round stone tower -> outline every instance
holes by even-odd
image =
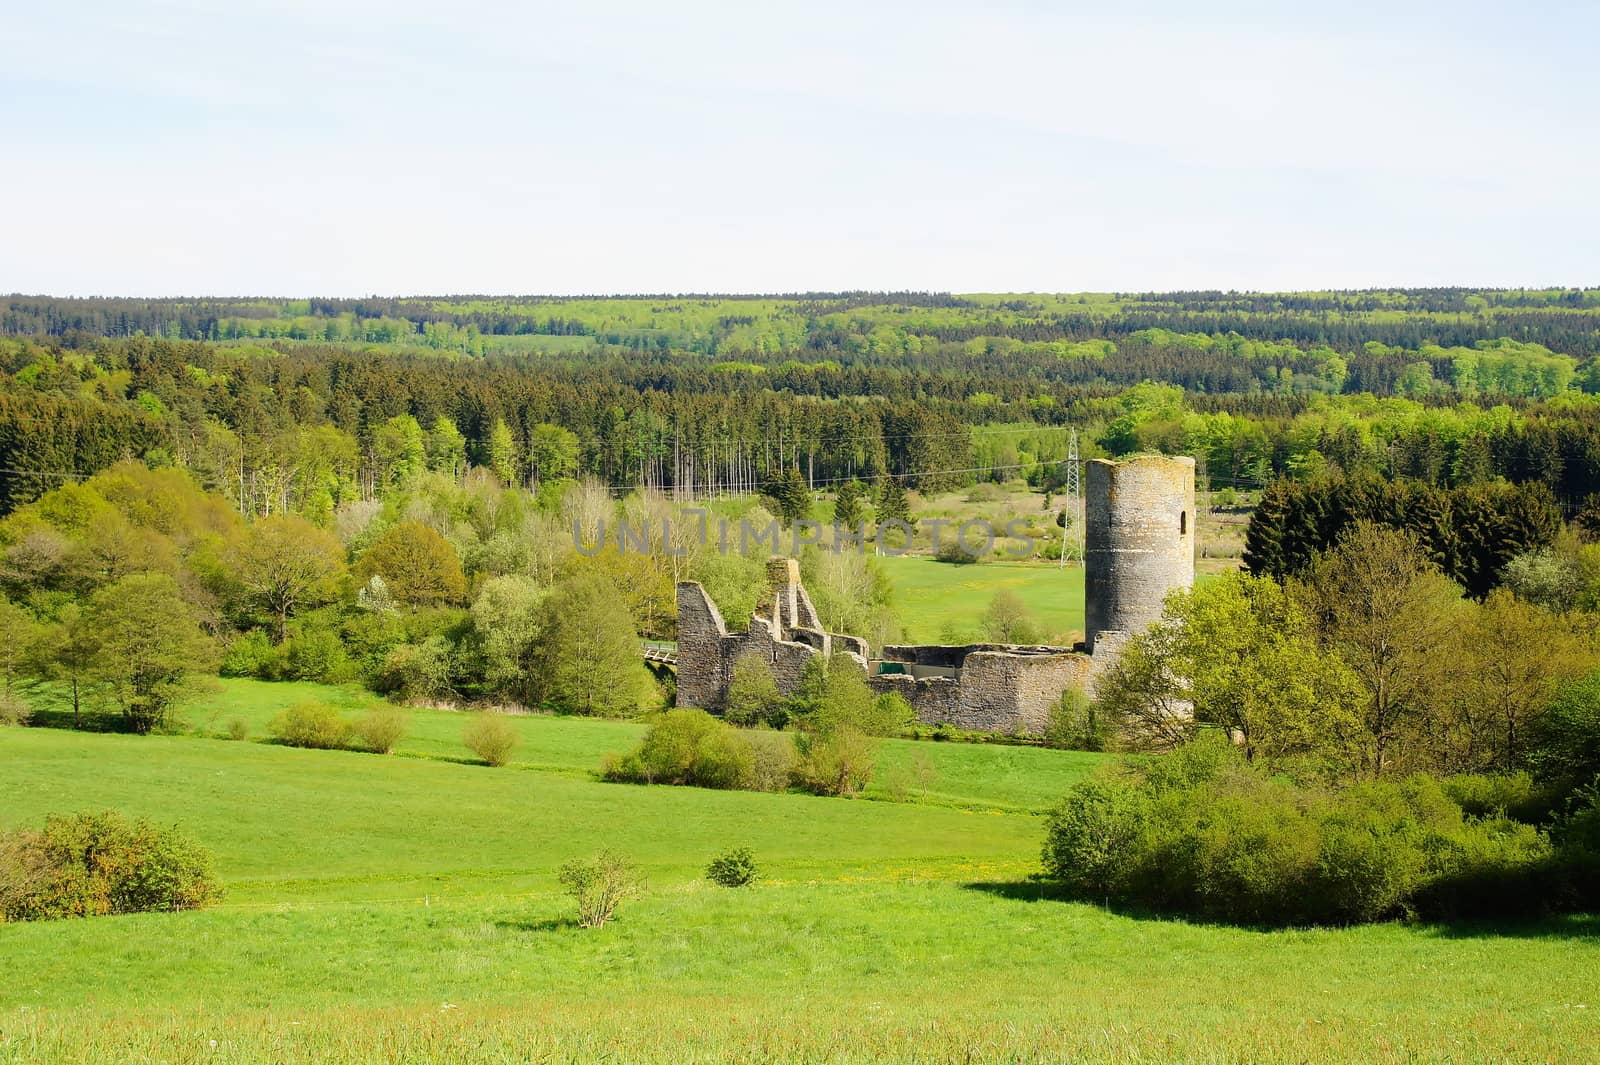
[[[1160,617],[1166,595],[1175,588],[1192,586],[1194,578],[1195,460],[1189,457],[1148,456],[1121,461],[1091,460],[1087,465],[1085,508],[1086,643],[1091,654],[1101,633],[1136,634]]]

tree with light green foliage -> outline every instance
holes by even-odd
[[[554,588],[538,607],[536,618],[538,637],[530,652],[530,671],[535,693],[539,699],[567,712],[603,716],[629,716],[645,706],[655,689],[641,657],[638,637],[626,606],[615,585],[602,574],[586,573],[569,578]]]
[[[433,605],[459,602],[465,593],[466,585],[459,557],[454,547],[435,530],[418,521],[403,521],[385,530],[359,558],[355,568],[356,578],[366,584],[375,575],[383,577],[387,591],[395,600],[412,605]]]
[[[379,426],[373,435],[372,452],[379,479],[387,487],[405,485],[427,468],[427,436],[413,416],[407,414],[390,418]]]
[[[532,486],[546,482],[574,477],[577,471],[580,454],[580,443],[576,434],[566,428],[542,422],[529,431],[528,456]]]
[[[724,716],[729,723],[741,726],[764,724],[779,728],[785,724],[788,716],[787,709],[770,666],[761,655],[755,652],[746,652],[735,660],[724,699]]]
[[[1040,635],[1037,622],[1031,612],[1016,593],[1010,589],[1004,588],[996,592],[983,616],[984,637],[993,642],[1011,644],[1030,644],[1038,642]]]
[[[429,469],[454,477],[459,476],[466,466],[466,446],[465,439],[453,420],[440,414],[435,420],[428,434],[426,445],[427,464]]]
[[[229,556],[230,574],[242,589],[245,602],[267,613],[273,619],[276,643],[286,638],[288,620],[299,610],[331,601],[338,594],[338,584],[345,571],[345,548],[334,535],[295,515],[280,515],[262,519],[250,525]]]
[[[515,440],[510,428],[503,419],[496,419],[491,431],[487,445],[487,464],[504,485],[516,484],[518,465]]]
[[[85,638],[94,648],[90,674],[105,684],[133,732],[147,733],[166,724],[171,707],[185,693],[192,676],[215,667],[216,651],[213,643],[200,628],[197,611],[184,598],[175,579],[163,574],[134,574],[98,590],[89,600],[84,613]]]
[[[1269,766],[1302,769],[1315,775],[1350,776],[1360,758],[1360,711],[1363,697],[1358,676],[1337,656],[1320,649],[1310,615],[1272,579],[1235,573],[1171,595],[1161,619],[1131,641],[1099,684],[1096,707],[1107,714],[1129,747],[1164,750],[1190,740],[1201,725],[1218,726],[1235,739],[1248,759]]]
[[[482,656],[485,682],[494,693],[529,701],[527,659],[538,635],[538,606],[545,592],[534,580],[520,575],[494,577],[485,583],[471,607],[473,627]]]

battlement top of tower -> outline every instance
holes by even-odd
[[[767,561],[767,575],[770,587],[787,587],[800,584],[801,580],[799,560],[792,558],[774,558]]]
[[[1175,465],[1193,467],[1197,464],[1193,456],[1148,453],[1113,459],[1101,458],[1089,459],[1089,465],[1110,468],[1128,467],[1141,465],[1164,466]]]

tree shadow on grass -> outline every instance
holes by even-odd
[[[494,922],[495,927],[509,931],[528,932],[553,932],[580,928],[576,918],[562,917],[536,920],[499,920]]]
[[[1333,929],[1350,926],[1331,924],[1306,926],[1226,921],[1211,917],[1157,909],[1117,901],[1084,898],[1041,876],[1019,881],[981,881],[962,884],[961,888],[1019,902],[1060,902],[1090,905],[1121,917],[1146,921],[1176,923],[1262,933],[1308,928]],[[1418,919],[1404,923],[1419,933],[1448,939],[1497,938],[1561,940],[1600,940],[1600,913],[1574,913],[1570,914],[1534,914],[1498,918]]]

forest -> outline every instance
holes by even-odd
[[[1019,475],[1047,488],[1060,478],[1068,427],[1085,436],[1089,454],[1152,450],[1196,454],[1207,488],[1251,488],[1331,470],[1412,478],[1445,488],[1498,479],[1544,483],[1569,510],[1599,489],[1600,292],[1427,290],[1264,297],[1214,293],[1002,297],[864,293],[783,297],[233,301],[8,299],[0,327],[0,510],[30,501],[61,480],[87,477],[122,457],[185,468],[248,514],[331,511],[396,483],[429,447],[525,486],[581,474],[615,487],[665,489],[679,498],[757,490],[792,466],[815,488],[888,476],[927,491]]]

